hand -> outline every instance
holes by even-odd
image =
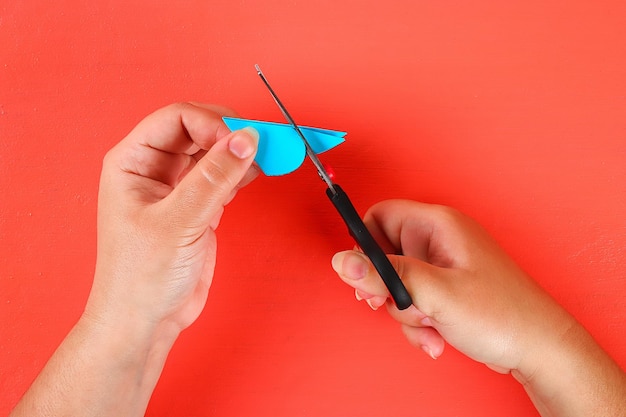
[[[216,248],[215,232],[226,204],[233,198],[238,189],[251,181],[258,173],[252,165],[258,143],[258,136],[254,130],[230,132],[221,119],[221,115],[233,115],[232,111],[221,107],[187,103],[168,106],[147,117],[105,156],[101,177],[98,212],[98,244],[96,270],[92,290],[84,313],[53,355],[28,391],[13,411],[12,416],[67,415],[110,415],[143,416],[168,354],[179,333],[197,318],[205,304],[213,276]]]
[[[366,224],[377,240],[385,245],[388,253],[399,253],[404,256],[390,255],[391,260],[413,298],[414,305],[403,311],[398,310],[389,297],[388,291],[365,255],[357,251],[342,252],[333,257],[333,267],[345,282],[355,288],[358,298],[365,298],[374,309],[386,303],[389,313],[401,323],[404,333],[411,344],[421,348],[434,358],[442,354],[445,340],[470,357],[500,372],[508,372],[528,366],[530,372],[539,345],[543,350],[549,341],[557,338],[572,325],[573,319],[562,309],[519,268],[510,259],[484,230],[472,220],[449,208],[406,201],[388,201],[373,206],[365,216]]]
[[[388,253],[400,253],[389,257],[412,297],[414,305],[402,311],[396,308],[385,286],[367,258],[356,250],[336,254],[333,259],[333,267],[344,281],[355,289],[358,299],[365,298],[374,310],[385,303],[390,314],[399,322],[410,343],[421,348],[434,358],[442,354],[445,340],[461,352],[499,372],[512,374],[523,386],[542,416],[559,417],[580,417],[594,415],[618,416],[626,413],[626,375],[593,339],[585,329],[527,276],[477,223],[456,211],[439,206],[397,200],[383,202],[372,207],[365,216],[365,222],[376,239],[383,244]]]
[[[101,178],[98,213],[98,254],[94,284],[85,314],[101,322],[114,323],[134,317],[143,322],[155,324],[167,323],[179,331],[190,325],[203,309],[212,280],[215,262],[216,244],[215,231],[225,206],[234,196],[238,189],[250,182],[258,172],[251,164],[256,152],[258,137],[253,130],[230,132],[220,118],[224,115],[234,115],[232,111],[221,107],[187,103],[168,106],[147,117],[122,141],[106,155]]]

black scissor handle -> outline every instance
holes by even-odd
[[[333,183],[335,194],[330,188],[326,190],[327,195],[345,222],[352,236],[363,251],[370,259],[387,287],[398,309],[403,310],[407,308],[412,304],[412,300],[404,285],[386,255],[374,239],[364,224],[353,205],[346,194],[339,185]]]

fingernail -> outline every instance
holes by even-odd
[[[381,296],[372,296],[366,299],[369,306],[374,310],[376,310],[385,305],[387,301],[387,297]]]
[[[380,304],[376,302],[374,302],[374,299],[367,299],[366,302],[370,307],[370,308],[375,311],[383,304]]]
[[[246,127],[240,132],[236,132],[229,142],[228,147],[231,153],[240,159],[245,159],[251,156],[256,150],[259,138],[258,132],[254,129],[250,127]],[[244,132],[248,134],[240,134]]]
[[[433,359],[436,360],[437,358],[434,354],[431,348],[426,345],[421,345],[421,349]]]
[[[359,301],[363,300],[363,299],[359,293],[358,290],[355,290],[355,297],[357,301]]]

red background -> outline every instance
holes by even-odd
[[[147,114],[171,101],[194,100],[230,105],[244,117],[283,121],[253,67],[258,62],[299,124],[348,131],[347,143],[323,155],[361,212],[378,200],[401,197],[455,206],[479,220],[523,267],[578,318],[621,365],[626,366],[626,215],[626,4],[622,1],[510,1],[502,2],[281,0],[277,1],[82,2],[76,1],[35,2],[4,0],[0,10],[0,414],[7,414],[82,312],[94,270],[97,184],[103,154]],[[343,225],[324,195],[324,186],[308,162],[297,173],[277,178],[260,177],[230,205],[220,227],[217,275],[203,316],[176,343],[148,409],[148,415],[229,416],[345,416],[350,415],[535,416],[530,400],[511,377],[496,374],[449,348],[437,362],[408,346],[395,323],[382,311],[374,313],[340,282],[329,266],[332,253],[353,246]]]

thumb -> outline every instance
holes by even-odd
[[[443,282],[442,277],[446,270],[412,257],[396,255],[388,255],[390,261],[411,295],[414,306],[400,311],[392,302],[388,301],[389,293],[385,285],[370,261],[364,254],[358,251],[345,251],[336,254],[333,258],[332,263],[333,267],[343,281],[356,289],[357,299],[365,298],[372,309],[376,309],[386,303],[389,314],[397,321],[402,324],[403,331],[409,343],[424,350],[431,358],[435,359],[443,353],[445,342],[441,335],[433,327],[433,315],[438,312],[439,299],[437,295]]]
[[[213,147],[202,157],[168,197],[173,206],[174,222],[180,225],[192,235],[203,233],[209,227],[215,228],[225,206],[231,199],[252,163],[257,152],[259,135],[257,131],[250,128],[235,131],[215,143]]]
[[[432,316],[439,308],[443,294],[446,292],[446,286],[449,269],[437,266],[410,256],[396,255],[388,255],[392,265],[399,275],[412,298],[414,305],[423,313],[428,316]]]
[[[429,315],[436,310],[444,281],[446,270],[409,256],[393,255],[388,255],[389,260],[412,297],[414,305],[425,314]],[[384,283],[373,265],[367,256],[361,252],[353,250],[338,253],[333,257],[332,264],[333,268],[343,281],[360,292],[373,296],[389,297],[389,293]]]

